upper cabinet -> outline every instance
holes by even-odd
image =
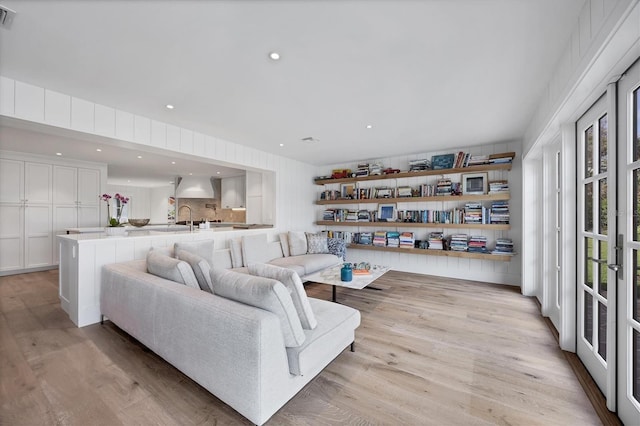
[[[237,176],[239,177],[223,178],[221,181],[222,194],[221,199],[223,208],[242,208],[246,207],[245,185],[245,176]]]

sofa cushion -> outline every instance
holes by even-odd
[[[147,269],[149,273],[196,289],[201,289],[190,265],[184,261],[170,257],[152,249],[148,252],[146,260],[147,262]]]
[[[283,253],[283,256],[286,257],[290,256],[289,242],[288,237],[288,233],[280,233],[279,235],[279,239]]]
[[[302,255],[307,253],[307,240],[305,232],[295,232],[289,231],[288,235],[290,256]]]
[[[270,258],[268,250],[269,245],[266,234],[258,234],[254,235],[246,235],[242,237],[242,248],[243,262],[246,267],[253,263],[263,263],[269,260]]]
[[[209,293],[213,293],[213,290],[210,277],[210,265],[208,261],[196,254],[183,250],[176,250],[177,259],[185,261],[191,266],[197,281],[200,289]]]
[[[231,253],[232,268],[237,268],[245,266],[242,255],[242,239],[240,238],[229,239],[229,246]]]
[[[269,261],[269,264],[293,270],[301,277],[306,275],[305,270],[304,264],[298,256],[293,257],[289,256],[291,257],[286,257],[273,259]]]
[[[301,280],[297,273],[290,269],[268,264],[255,264],[250,264],[248,268],[250,274],[277,280],[285,285],[291,294],[292,300],[303,329],[313,329],[318,325],[308,300],[307,295]]]
[[[186,251],[196,255],[202,258],[208,262],[210,268],[215,266],[214,255],[214,242],[213,238],[208,240],[197,241],[191,242],[176,242],[174,245],[174,252],[177,254],[174,256],[178,257],[177,255],[180,250]]]
[[[219,268],[211,268],[211,280],[213,284],[214,294],[274,313],[279,319],[286,347],[297,347],[304,343],[305,335],[289,292],[281,282],[272,279],[244,274]]]
[[[316,254],[329,253],[328,248],[328,244],[326,235],[309,233],[306,233],[307,241],[307,253],[312,254]]]
[[[353,341],[354,331],[360,324],[360,312],[353,308],[327,301],[310,298],[309,302],[318,319],[318,325],[314,330],[304,330],[306,338],[304,343],[300,347],[286,348],[289,365],[290,373],[296,375],[304,375],[313,370],[319,361],[328,353],[338,350],[342,350],[349,341]]]

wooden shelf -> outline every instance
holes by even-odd
[[[499,255],[487,253],[459,252],[455,251],[433,250],[426,249],[406,248],[382,247],[370,245],[356,244],[349,244],[346,246],[350,249],[354,249],[378,251],[416,254],[425,255],[464,258],[498,261],[510,261],[513,256],[505,255]]]
[[[315,225],[326,226],[338,226],[361,227],[399,228],[450,228],[473,229],[502,230],[510,230],[510,224],[454,224],[432,223],[395,222],[371,222],[349,221],[340,222],[332,221],[317,221]]]
[[[402,172],[393,174],[381,175],[377,175],[358,177],[334,179],[318,179],[314,181],[315,184],[320,185],[339,183],[346,183],[364,181],[393,179],[424,176],[443,175],[461,173],[474,173],[486,171],[503,170],[510,171],[513,164],[509,163],[505,164],[494,164],[474,166],[459,168],[432,170],[427,170],[411,172]]]
[[[347,199],[325,200],[317,200],[315,204],[322,205],[353,204],[404,203],[427,202],[451,202],[482,201],[509,200],[511,195],[508,191],[504,193],[477,195],[461,195],[457,196],[453,195],[440,196],[420,197],[383,198],[359,199]]]

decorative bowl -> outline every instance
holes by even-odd
[[[150,219],[128,219],[128,223],[132,225],[137,227],[141,227],[146,225],[149,223]]]

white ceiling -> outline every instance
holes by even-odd
[[[585,0],[531,0],[247,1],[0,1],[18,12],[10,30],[0,29],[0,71],[2,75],[274,153],[318,165],[467,146],[520,139],[523,134],[583,7]],[[270,51],[278,51],[283,58],[276,63],[267,58]],[[312,144],[299,141],[310,136],[320,141]],[[164,106],[169,102],[177,107],[170,112]]]

